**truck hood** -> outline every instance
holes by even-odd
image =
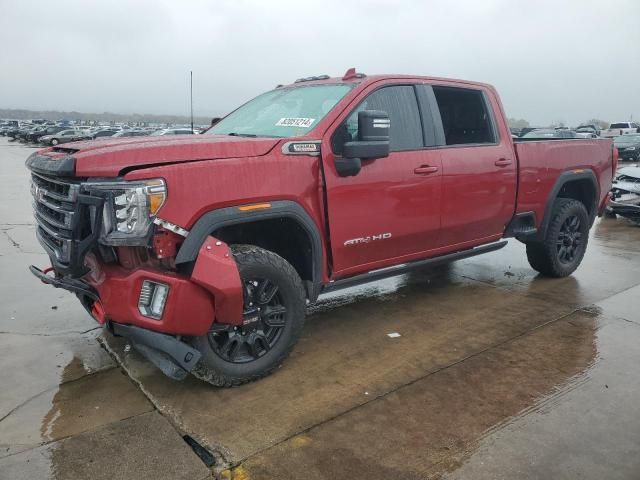
[[[111,177],[120,175],[125,170],[132,170],[157,165],[215,159],[261,156],[267,154],[282,139],[237,137],[212,135],[181,135],[179,136],[133,137],[74,142],[62,146],[50,148],[37,153],[41,156],[47,156],[53,159],[60,159],[71,156],[75,159],[75,175],[82,177]]]

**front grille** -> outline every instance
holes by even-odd
[[[33,196],[34,213],[37,225],[36,235],[50,255],[56,258],[59,262],[67,264],[70,262],[71,244],[73,240],[72,230],[76,213],[76,202],[80,185],[65,182],[36,174],[32,174],[31,192]]]
[[[31,191],[33,198],[32,202],[36,224],[36,235],[39,241],[50,257],[57,271],[77,276],[85,273],[84,262],[84,256],[97,238],[101,224],[102,210],[102,200],[82,193],[80,183],[54,177],[32,173]]]

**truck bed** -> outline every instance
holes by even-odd
[[[514,148],[517,156],[519,168],[519,182],[517,198],[516,213],[534,212],[538,223],[543,217],[544,211],[555,183],[563,171],[591,170],[602,184],[610,184],[612,177],[611,165],[612,149],[612,141],[608,139],[581,139],[514,139]],[[598,206],[601,201],[606,192],[598,192]]]

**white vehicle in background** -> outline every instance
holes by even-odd
[[[610,138],[628,134],[640,133],[640,125],[634,122],[619,122],[615,123],[611,123],[608,129],[601,130],[601,137],[606,138]]]

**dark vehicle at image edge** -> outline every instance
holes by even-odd
[[[618,151],[621,160],[640,161],[640,134],[628,134],[619,136],[614,139],[614,144]]]
[[[178,380],[190,373],[217,386],[235,386],[267,375],[287,357],[302,332],[307,302],[314,303],[319,294],[424,267],[501,249],[509,236],[525,243],[529,264],[543,275],[560,278],[571,274],[583,260],[592,223],[604,210],[618,159],[610,139],[512,139],[496,89],[486,84],[438,78],[394,75],[366,76],[351,69],[342,78],[309,77],[260,95],[226,116],[203,135],[159,136],[83,142],[42,150],[29,156],[38,240],[50,256],[52,268],[31,270],[42,282],[74,292],[91,315],[111,333],[124,337],[167,375]]]

